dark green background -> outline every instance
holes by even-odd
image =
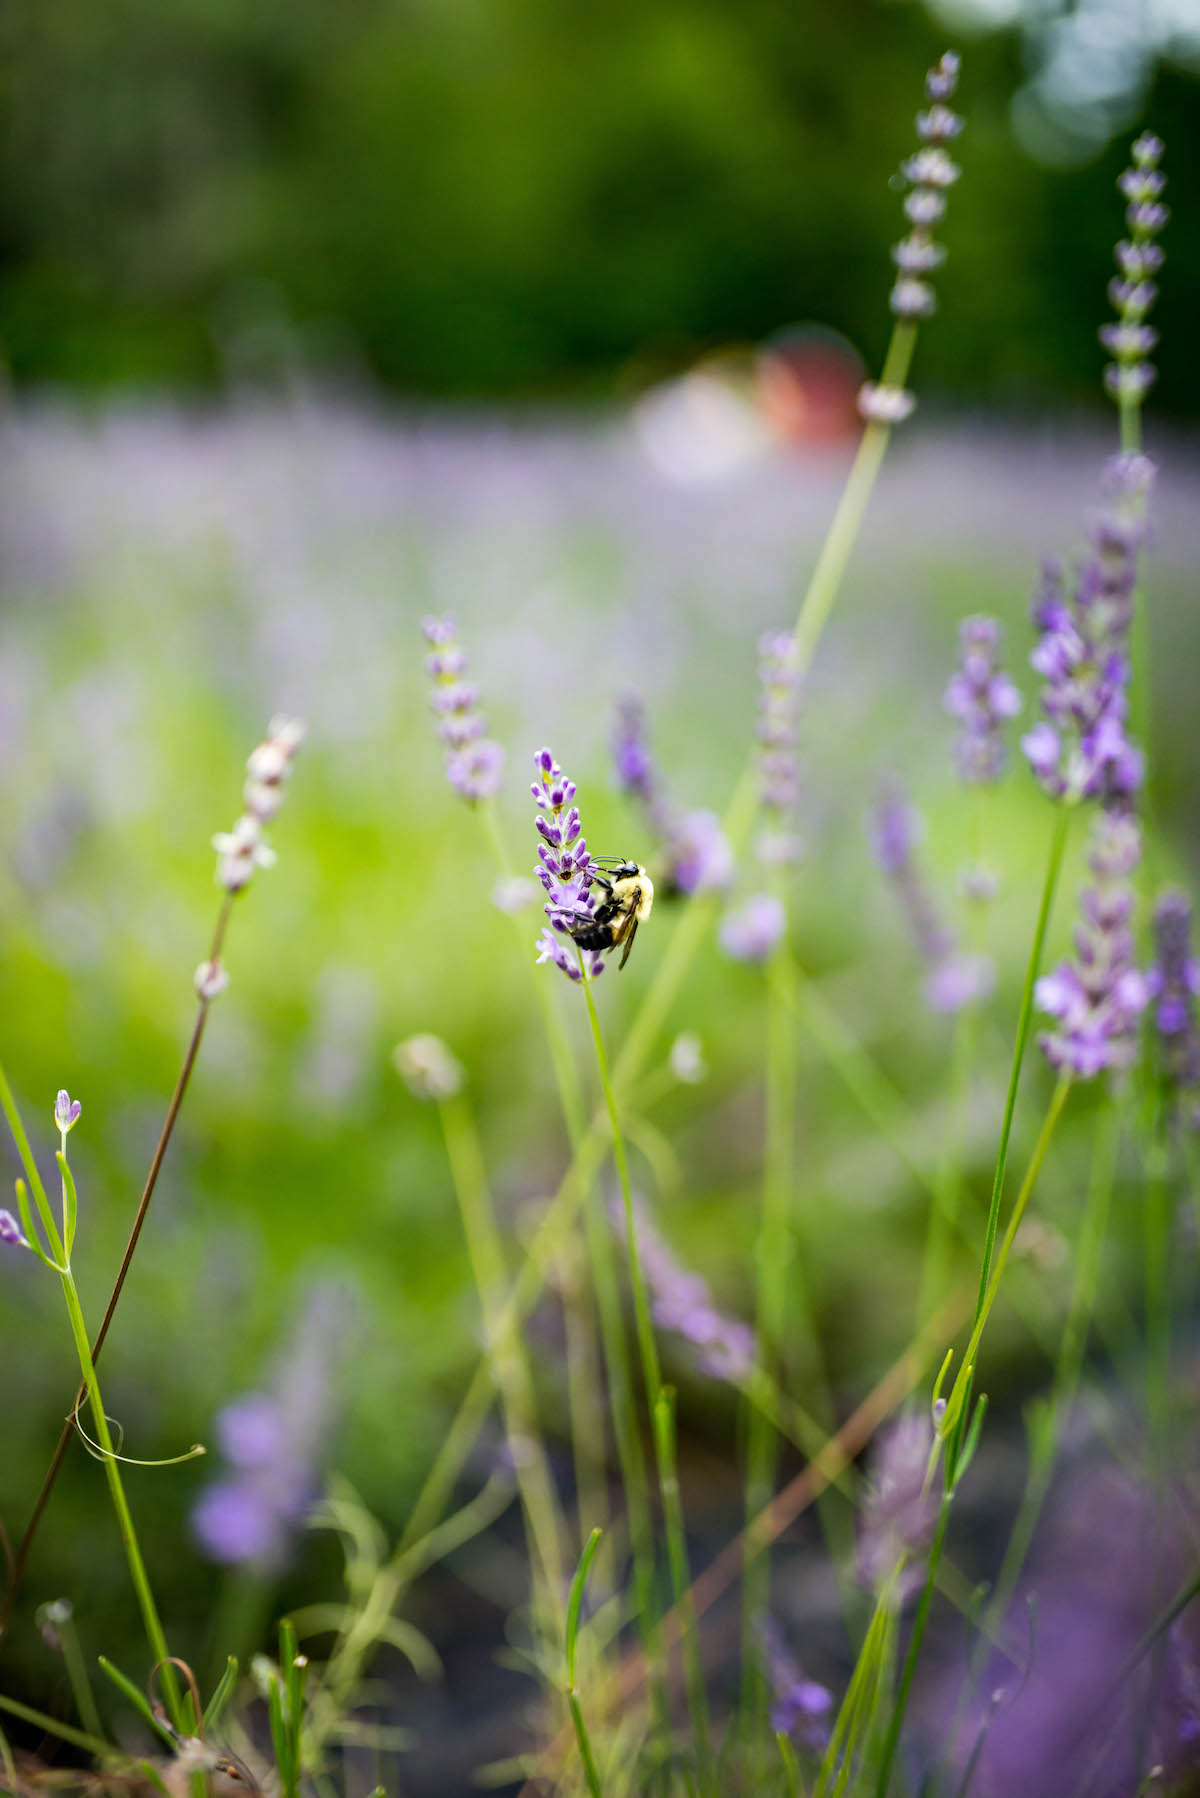
[[[953,196],[939,326],[923,348],[923,383],[969,400],[1022,405],[1051,393],[1093,403],[1101,357],[1095,340],[1121,207],[1112,186],[1136,120],[1091,164],[1058,171],[1037,165],[1014,138],[1009,107],[1037,60],[1018,30],[953,35],[915,4],[762,0],[453,0],[354,0],[180,0],[166,9],[153,0],[12,0],[4,33],[4,196],[0,213],[0,344],[16,381],[199,387],[285,360],[340,374],[363,369],[393,389],[435,395],[596,395],[730,339],[758,339],[792,320],[815,319],[840,329],[873,361],[886,336],[887,243],[899,235],[899,203],[887,180],[910,147],[921,72],[952,36],[964,53],[965,177]],[[1160,315],[1164,406],[1188,416],[1200,406],[1200,372],[1187,337],[1200,297],[1200,239],[1188,221],[1200,136],[1196,75],[1160,64],[1143,113],[1167,141],[1174,218]]]

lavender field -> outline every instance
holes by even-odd
[[[1189,940],[1196,873],[1197,437],[1149,400],[1162,145],[1144,134],[1125,180],[1107,411],[913,404],[957,123],[954,57],[933,66],[905,188],[891,346],[876,385],[829,335],[804,340],[854,376],[838,428],[790,432],[729,360],[605,405],[408,404],[303,373],[203,400],[14,395],[0,424],[1,1088],[12,1204],[0,1211],[0,1357],[6,1373],[0,1500],[8,1572],[0,1649],[0,1787],[161,1793],[638,1795],[1183,1794],[1200,1790],[1196,1353],[1200,970]]]

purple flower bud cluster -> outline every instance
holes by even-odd
[[[799,780],[795,744],[801,678],[798,666],[795,640],[789,632],[767,633],[760,641],[760,701],[759,744],[760,801],[768,826],[758,846],[760,859],[773,865],[797,860],[802,847],[793,827]]]
[[[745,1322],[721,1313],[712,1301],[709,1287],[702,1277],[683,1268],[653,1225],[641,1200],[636,1201],[639,1253],[652,1304],[654,1320],[665,1331],[681,1337],[695,1349],[697,1365],[709,1376],[736,1385],[749,1379],[754,1369],[754,1332]],[[619,1203],[614,1202],[611,1213],[614,1230],[624,1234],[624,1214]]]
[[[1075,800],[1098,796],[1106,800],[1123,800],[1137,791],[1143,776],[1142,754],[1129,742],[1126,725],[1129,660],[1127,645],[1139,551],[1146,538],[1145,504],[1157,469],[1151,459],[1134,453],[1115,457],[1106,468],[1107,505],[1090,529],[1090,552],[1078,570],[1073,594],[1067,595],[1061,563],[1047,560],[1030,612],[1039,639],[1029,661],[1045,682],[1040,698],[1048,720],[1040,722],[1022,739],[1022,748],[1036,778],[1051,797]]]
[[[1162,141],[1146,132],[1132,145],[1132,165],[1119,178],[1118,186],[1128,202],[1126,220],[1130,236],[1116,245],[1115,256],[1119,272],[1109,285],[1109,296],[1118,315],[1117,322],[1104,325],[1099,332],[1101,343],[1115,359],[1105,369],[1105,386],[1118,403],[1138,405],[1154,382],[1156,371],[1148,359],[1158,340],[1157,332],[1145,322],[1158,293],[1154,277],[1163,262],[1163,251],[1155,240],[1170,215],[1160,199],[1167,180],[1157,165],[1163,153]]]
[[[538,777],[530,789],[538,809],[533,822],[542,840],[538,849],[538,863],[534,871],[549,896],[544,908],[551,928],[544,928],[536,944],[538,963],[553,962],[574,982],[583,979],[577,957],[554,932],[570,937],[570,926],[581,921],[596,908],[590,892],[592,863],[581,829],[580,813],[574,802],[577,788],[555,761],[549,749],[542,749],[533,757]],[[604,970],[600,953],[587,952],[588,973],[593,978]]]
[[[1154,1002],[1153,1016],[1160,1068],[1167,1091],[1177,1103],[1186,1096],[1191,1124],[1200,1124],[1200,1036],[1196,1030],[1195,999],[1200,990],[1200,964],[1191,951],[1191,903],[1184,893],[1170,890],[1161,896],[1153,913],[1156,960],[1147,975],[1147,993]]]
[[[293,759],[304,737],[306,727],[298,720],[280,714],[271,719],[266,739],[253,750],[247,762],[247,776],[243,793],[245,809],[230,831],[213,835],[212,844],[218,855],[216,882],[232,894],[245,890],[256,868],[274,866],[276,852],[264,841],[263,830],[280,808]]]
[[[1130,878],[1141,860],[1141,833],[1135,817],[1127,811],[1101,810],[1095,819],[1088,861],[1096,881],[1081,896],[1082,919],[1075,933],[1076,956],[1037,981],[1034,997],[1037,1009],[1055,1020],[1055,1028],[1039,1037],[1040,1046],[1055,1069],[1087,1080],[1102,1071],[1126,1069],[1135,1059],[1139,1021],[1150,995],[1147,979],[1133,964],[1134,944],[1130,921],[1134,904]]]
[[[344,1295],[320,1286],[311,1295],[271,1389],[251,1391],[218,1412],[214,1430],[227,1470],[202,1490],[191,1514],[192,1531],[206,1557],[222,1565],[250,1565],[263,1574],[278,1570],[317,1496],[319,1470],[333,1394],[330,1371],[342,1335],[346,1308]]]
[[[921,148],[901,166],[901,175],[910,188],[903,205],[910,227],[909,234],[891,251],[898,271],[890,297],[891,310],[898,319],[915,322],[932,315],[937,301],[929,277],[945,259],[945,249],[934,241],[933,232],[945,215],[947,193],[961,172],[946,148],[961,132],[963,121],[946,103],[956,90],[960,60],[954,52],[946,52],[926,77],[926,95],[931,105],[915,121]],[[907,419],[915,408],[915,397],[900,385],[867,381],[858,392],[858,411],[866,422],[890,427]]]
[[[689,896],[700,892],[725,890],[733,876],[733,852],[715,814],[704,809],[680,814],[667,796],[647,739],[644,707],[632,694],[618,702],[612,738],[613,762],[617,788],[636,797],[648,828],[658,845],[664,894]]]
[[[935,311],[935,293],[927,278],[943,261],[946,251],[933,241],[933,230],[944,217],[947,193],[961,172],[945,147],[956,139],[962,128],[962,119],[946,105],[957,85],[959,57],[948,51],[926,78],[926,94],[931,103],[928,110],[917,115],[917,130],[922,147],[902,165],[901,174],[911,188],[903,204],[912,230],[892,251],[899,272],[891,296],[891,310],[902,320],[919,320]]]
[[[787,1735],[811,1753],[821,1753],[827,1745],[829,1734],[829,1718],[833,1708],[833,1693],[816,1681],[806,1678],[802,1669],[785,1646],[781,1631],[772,1619],[767,1619],[762,1630],[763,1655],[772,1695],[770,1722],[773,1733]]]
[[[994,967],[989,958],[959,950],[953,935],[940,916],[917,865],[916,851],[923,835],[922,818],[894,781],[883,783],[871,819],[872,848],[878,865],[892,882],[919,955],[925,967],[924,998],[932,1012],[951,1013],[988,996],[994,984]]]
[[[867,1495],[860,1514],[858,1568],[863,1585],[877,1589],[889,1578],[902,1557],[919,1557],[928,1545],[939,1503],[932,1489],[926,1489],[925,1480],[934,1439],[932,1423],[927,1413],[916,1409],[897,1418],[876,1443]],[[903,1597],[921,1579],[921,1568],[912,1566],[901,1580],[897,1597]]]
[[[944,706],[948,713],[959,721],[961,728],[955,744],[955,755],[960,777],[969,784],[983,784],[997,781],[1006,769],[1007,753],[1003,735],[1004,722],[1019,713],[1023,701],[1017,687],[997,665],[1002,631],[994,618],[978,615],[966,618],[960,628],[961,663],[945,689]]]
[[[478,708],[479,687],[464,678],[468,660],[457,639],[457,627],[453,617],[425,618],[421,629],[432,650],[426,659],[426,670],[434,682],[430,706],[439,719],[438,734],[447,746],[445,770],[450,784],[460,796],[472,804],[493,797],[500,788],[505,753],[500,744],[486,736],[486,718]]]

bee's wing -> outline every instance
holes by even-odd
[[[637,932],[638,922],[636,915],[634,915],[624,936],[624,948],[618,968],[618,972],[622,969],[629,957],[633,942]]]

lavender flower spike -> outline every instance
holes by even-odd
[[[1163,262],[1162,248],[1154,241],[1170,215],[1160,199],[1166,179],[1157,166],[1164,150],[1161,141],[1147,132],[1132,144],[1132,166],[1121,175],[1117,184],[1129,203],[1125,217],[1131,237],[1118,243],[1115,253],[1119,273],[1109,285],[1109,295],[1119,320],[1101,327],[1099,340],[1115,359],[1105,369],[1105,385],[1118,404],[1138,405],[1155,380],[1156,370],[1147,359],[1157,343],[1157,332],[1145,322],[1159,292],[1153,278]]]
[[[629,695],[618,701],[612,739],[613,763],[617,786],[637,799],[647,826],[659,845],[659,859],[664,869],[663,887],[666,894],[689,895],[726,889],[733,877],[734,863],[733,852],[714,812],[699,810],[680,815],[666,793],[647,739],[643,704],[634,696]]]
[[[937,1500],[932,1490],[926,1490],[925,1479],[934,1438],[932,1422],[924,1411],[911,1411],[894,1420],[875,1448],[869,1493],[860,1517],[858,1570],[863,1584],[879,1589],[902,1557],[918,1557],[927,1545],[937,1513]],[[920,1567],[910,1567],[900,1582],[896,1598],[901,1599],[920,1582]]]
[[[698,1364],[710,1377],[736,1384],[749,1380],[754,1368],[754,1332],[745,1322],[722,1313],[713,1303],[707,1283],[700,1276],[685,1270],[655,1228],[642,1201],[636,1201],[638,1241],[642,1266],[651,1297],[654,1320],[664,1330],[681,1337],[697,1351]],[[624,1214],[619,1201],[612,1205],[613,1228],[623,1235],[625,1228]]]
[[[1004,772],[1008,756],[1003,738],[1003,724],[1021,710],[1022,698],[1014,683],[998,667],[998,653],[1002,630],[992,617],[978,615],[966,618],[960,628],[961,663],[948,684],[944,698],[944,707],[962,726],[954,746],[959,775],[967,784],[982,784],[997,781]]]
[[[890,296],[891,309],[899,320],[914,323],[931,315],[937,303],[928,277],[945,259],[945,250],[933,240],[933,231],[945,214],[947,192],[961,173],[945,147],[961,133],[963,120],[946,105],[957,85],[959,57],[947,51],[927,76],[926,93],[930,108],[917,116],[917,132],[922,147],[902,165],[901,174],[911,188],[903,205],[912,229],[892,251],[898,275]],[[857,397],[860,414],[867,422],[890,426],[909,417],[916,401],[904,388],[888,384],[868,382]]]
[[[807,1678],[785,1645],[779,1627],[769,1617],[762,1629],[762,1648],[772,1695],[770,1722],[773,1733],[790,1736],[811,1752],[820,1753],[826,1746],[829,1734],[829,1718],[833,1708],[833,1694],[817,1682]]]
[[[924,997],[932,1012],[951,1013],[988,996],[994,983],[994,968],[989,958],[961,951],[940,916],[917,865],[916,852],[924,830],[921,817],[894,781],[883,784],[871,820],[872,847],[879,867],[891,879],[918,953],[925,967]]]
[[[552,960],[571,980],[582,980],[578,958],[554,932],[571,939],[569,927],[594,910],[595,902],[590,894],[592,862],[581,829],[580,813],[574,802],[576,787],[555,761],[549,749],[542,749],[533,757],[538,778],[530,787],[538,809],[534,823],[541,837],[535,874],[549,895],[544,909],[551,928],[544,928],[536,944],[538,964]],[[595,978],[604,966],[600,953],[587,953],[588,974]]]
[[[1044,681],[1041,698],[1047,717],[1022,739],[1022,748],[1035,776],[1049,796],[1075,802],[1088,797],[1123,801],[1141,786],[1143,758],[1127,737],[1128,644],[1138,552],[1146,538],[1145,503],[1156,469],[1149,457],[1123,453],[1106,466],[1107,506],[1090,529],[1091,551],[1078,570],[1073,592],[1068,599],[1060,564],[1048,560],[1030,612],[1040,638],[1029,660]]]
[[[1195,1014],[1195,999],[1200,990],[1200,965],[1191,950],[1191,905],[1185,893],[1170,890],[1161,896],[1154,911],[1154,930],[1157,958],[1147,977],[1147,993],[1154,1001],[1154,1020],[1159,1062],[1164,1083],[1177,1108],[1184,1094],[1192,1100],[1190,1121],[1195,1125],[1200,1119],[1195,1100],[1200,1084],[1200,1043]]]
[[[1128,881],[1141,859],[1140,830],[1133,815],[1125,812],[1101,811],[1096,818],[1088,860],[1096,882],[1081,897],[1082,921],[1075,932],[1076,961],[1064,963],[1036,983],[1034,996],[1037,1009],[1055,1019],[1055,1028],[1039,1037],[1039,1043],[1054,1068],[1086,1080],[1105,1070],[1117,1071],[1129,1067],[1135,1058],[1139,1018],[1151,995],[1146,979],[1133,963],[1133,937],[1130,925],[1134,894]]]
[[[504,759],[502,745],[486,736],[486,719],[478,707],[478,687],[463,678],[468,660],[457,639],[457,627],[452,617],[426,618],[421,627],[432,652],[426,658],[426,669],[434,683],[430,706],[439,718],[439,734],[448,747],[445,769],[450,784],[466,801],[474,803],[493,797],[500,788]]]
[[[256,868],[274,866],[275,853],[264,840],[263,831],[279,809],[294,757],[304,737],[306,728],[299,720],[280,714],[271,719],[266,739],[255,748],[247,760],[247,776],[243,793],[245,809],[230,831],[214,834],[211,845],[219,853],[215,880],[231,894],[242,892],[248,885]]]
[[[768,633],[760,641],[760,800],[767,826],[758,846],[759,859],[772,865],[796,860],[801,852],[801,843],[793,828],[797,798],[798,778],[795,743],[800,681],[794,638],[788,632]]]

